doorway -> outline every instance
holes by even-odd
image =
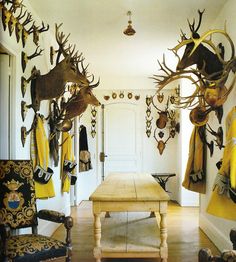
[[[12,156],[11,147],[12,149],[11,140],[11,133],[12,127],[11,122],[12,106],[11,108],[12,100],[12,94],[11,90],[12,82],[12,58],[10,54],[3,48],[0,45],[0,135],[0,159],[10,159]]]
[[[104,166],[104,176],[106,177],[109,173],[114,172],[119,172],[123,173],[128,172],[141,172],[142,164],[141,144],[142,139],[140,125],[140,114],[138,106],[134,104],[126,103],[112,103],[104,106],[104,115],[103,119],[104,129],[103,135],[105,159]]]

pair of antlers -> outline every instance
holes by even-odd
[[[58,25],[56,23],[55,28],[55,30],[56,40],[59,47],[58,50],[54,51],[54,53],[57,53],[56,64],[58,64],[60,60],[61,55],[65,56],[63,57],[67,57],[69,56],[72,63],[76,68],[79,74],[83,75],[87,80],[89,86],[93,88],[93,87],[97,87],[99,84],[99,80],[96,84],[92,85],[91,85],[94,80],[94,75],[88,75],[87,69],[89,65],[88,65],[84,67],[83,60],[84,62],[84,56],[83,58],[82,54],[77,51],[75,51],[76,47],[76,45],[69,44],[67,47],[68,41],[70,34],[66,35],[62,32],[59,31],[62,25],[62,23]],[[82,71],[78,66],[81,65]],[[91,80],[87,79],[91,77],[92,78]]]

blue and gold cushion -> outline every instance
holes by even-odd
[[[67,255],[67,249],[64,243],[58,240],[53,239],[46,236],[26,234],[27,235],[14,236],[10,237],[7,241],[7,247],[6,254],[9,259],[16,262],[26,262],[39,261],[58,257],[62,257]]]

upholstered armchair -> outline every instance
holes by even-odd
[[[208,262],[212,261],[217,262],[236,262],[236,229],[232,229],[230,232],[230,239],[233,245],[233,250],[226,250],[222,251],[220,255],[214,256],[209,248],[204,248],[199,251],[198,257],[198,261],[201,262]]]
[[[37,213],[35,194],[32,163],[28,160],[0,160],[0,261],[29,262],[33,262],[56,259],[54,258],[64,257],[66,262],[71,261],[71,252],[72,248],[70,232],[73,225],[72,217],[63,214],[55,211],[45,210],[41,210]],[[37,232],[38,219],[42,219],[58,223],[64,224],[66,231],[66,238],[65,243],[47,236],[39,235]],[[27,227],[32,227],[32,234],[16,235],[17,228],[18,229]]]

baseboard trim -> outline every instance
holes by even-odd
[[[223,251],[225,249],[232,249],[232,244],[228,236],[225,235],[214,226],[204,215],[200,214],[199,219],[199,226],[201,229],[210,239],[220,251]]]
[[[199,202],[193,201],[180,201],[180,206],[185,207],[199,207]]]

